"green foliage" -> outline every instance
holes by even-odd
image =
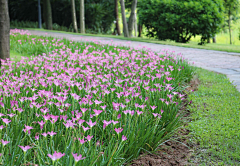
[[[204,156],[205,160],[221,160],[225,163],[224,165],[240,165],[240,132],[239,128],[240,124],[240,104],[239,102],[240,94],[237,90],[224,75],[211,72],[202,69],[198,69],[197,73],[201,82],[201,84],[195,92],[190,94],[188,100],[191,101],[192,99],[192,103],[189,107],[189,109],[192,113],[192,121],[189,125],[189,127],[192,132],[193,137],[199,143],[201,147],[207,150]],[[215,165],[213,162],[209,165]],[[203,161],[203,158],[200,159]],[[205,151],[201,151],[202,153]]]
[[[110,0],[85,0],[85,21],[86,29],[90,32],[97,33],[101,32],[106,33],[110,30],[112,24],[115,18],[114,15],[114,1]],[[24,21],[29,21],[38,22],[38,10],[37,5],[38,0],[10,0],[9,3],[9,12],[11,20]],[[51,0],[53,22],[60,26],[71,27],[72,22],[71,7],[70,0]],[[76,12],[77,22],[79,22],[79,17],[80,7],[79,0],[75,1],[76,8]],[[43,15],[43,9],[42,11],[42,17]]]
[[[140,0],[139,5],[140,9],[138,13],[139,17],[139,21],[147,27],[148,31],[148,36],[157,38],[161,40],[165,40],[168,39],[184,43],[188,42],[192,36],[200,35],[202,36],[200,44],[204,44],[207,39],[213,36],[220,30],[220,27],[223,22],[223,15],[224,9],[222,4],[222,0],[174,0]]]

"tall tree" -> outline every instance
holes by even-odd
[[[48,30],[52,30],[52,13],[51,4],[50,0],[43,0],[43,7],[44,21],[45,21],[46,27]]]
[[[72,23],[74,31],[74,32],[78,33],[77,23],[76,18],[75,2],[75,0],[71,0],[71,4],[72,18]]]
[[[129,37],[128,27],[127,24],[125,12],[125,4],[124,0],[120,0],[121,4],[121,8],[122,18],[123,23],[124,37]]]
[[[80,0],[80,33],[85,33],[85,22],[84,7],[84,0]]]
[[[119,26],[119,22],[118,9],[118,0],[115,0],[115,12],[116,24],[117,34],[120,35],[121,35],[120,27]]]
[[[128,26],[129,36],[132,37],[132,33],[134,28],[135,18],[136,13],[135,12],[137,5],[137,0],[133,0],[132,2],[131,9],[131,13],[129,18],[129,22]]]
[[[1,59],[7,60],[6,59],[6,58],[10,58],[10,25],[10,21],[8,7],[8,0],[0,0],[0,68],[1,66]]]
[[[239,0],[224,0],[225,13],[227,16],[228,24],[229,34],[230,40],[230,44],[232,44],[232,39],[231,28],[231,24],[232,18],[236,16],[238,13],[240,7]]]

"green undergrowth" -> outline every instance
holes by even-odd
[[[188,108],[192,114],[192,122],[189,123],[189,128],[194,141],[196,141],[200,146],[200,151],[201,159],[201,163],[210,163],[214,165],[240,165],[240,128],[239,130],[240,122],[240,93],[236,89],[231,83],[225,75],[219,74],[205,70],[201,69],[197,69],[196,72],[198,76],[201,83],[196,92],[190,94],[188,100],[193,102]]]

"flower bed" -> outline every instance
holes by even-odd
[[[11,49],[23,54],[34,55],[43,55],[23,58],[20,62],[14,63],[8,60],[3,63],[0,79],[0,117],[2,148],[1,157],[3,165],[19,165],[25,163],[32,163],[42,165],[121,165],[139,156],[141,151],[154,151],[165,140],[169,138],[178,125],[178,119],[177,115],[181,101],[185,97],[180,93],[183,89],[183,83],[190,80],[193,71],[186,61],[167,51],[156,53],[149,50],[140,50],[110,45],[102,45],[97,42],[79,43],[57,38],[32,36],[23,31],[17,30],[11,30]]]

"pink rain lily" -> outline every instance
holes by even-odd
[[[9,143],[11,142],[9,141],[5,141],[2,139],[1,141],[3,145],[4,146],[8,144]]]
[[[81,153],[78,157],[78,154],[76,153],[77,154],[72,153],[73,156],[76,162],[77,162],[86,158],[87,157],[82,157]]]
[[[93,123],[91,119],[89,122],[85,122],[90,126],[91,129],[95,124],[96,126],[96,122]]]
[[[94,109],[93,111],[95,112],[95,116],[98,116],[102,111],[103,110],[98,110]]]
[[[78,138],[78,139],[82,145],[83,144],[88,141],[84,140],[84,138],[82,139]]]
[[[24,147],[24,146],[17,145],[25,152],[28,152],[26,151],[32,148],[32,147],[28,145]]]
[[[122,141],[126,141],[127,139],[127,137],[123,135],[122,136]]]
[[[65,153],[62,154],[61,152],[57,153],[56,150],[53,155],[49,154],[48,153],[48,157],[49,157],[54,161],[59,159],[65,155]]]
[[[85,138],[89,141],[94,137],[89,135],[86,137]]]
[[[6,125],[10,123],[12,121],[10,120],[5,118],[1,118],[4,123],[6,123]]]
[[[1,125],[0,128],[0,130],[4,129],[6,126]]]
[[[121,128],[116,129],[118,128],[113,129],[117,132],[118,135],[120,133],[124,130]]]
[[[155,110],[157,107],[158,106],[150,106],[152,110]]]
[[[51,137],[57,134],[58,133],[52,131],[50,132],[46,133],[51,136]]]
[[[43,135],[44,137],[48,137],[46,136],[49,134],[45,133],[40,134]]]
[[[84,131],[84,132],[90,129],[91,128],[87,127],[82,126],[82,127]]]

